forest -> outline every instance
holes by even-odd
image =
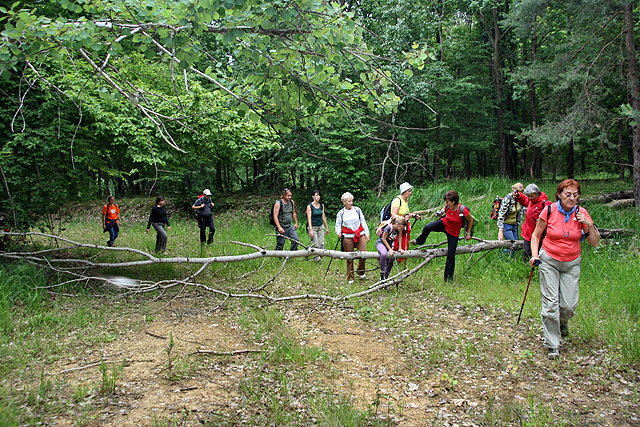
[[[506,176],[520,180],[557,179],[579,176],[631,179],[638,202],[639,150],[635,117],[639,95],[636,53],[637,22],[634,2],[600,1],[367,1],[356,2],[216,0],[88,2],[90,1],[19,1],[1,8],[0,88],[3,99],[0,126],[3,215],[20,229],[56,212],[61,203],[116,195],[173,194],[190,198],[207,186],[225,194],[252,189],[274,193],[284,186],[309,189],[320,187],[333,196],[348,190],[360,197],[392,188],[405,180],[416,184],[454,178]],[[39,201],[36,211],[28,206],[35,199]]]
[[[610,0],[355,0],[29,0],[0,3],[0,406],[1,425],[417,425],[557,426],[586,425],[637,425],[640,415],[640,238],[640,90],[637,53],[640,34],[638,2]],[[558,183],[570,177],[581,181],[583,194],[574,195],[603,233],[598,247],[582,244],[580,301],[557,361],[546,356],[540,317],[544,300],[537,271],[522,256],[522,241],[501,240],[490,214],[493,197],[506,195],[514,182],[535,183],[554,202]],[[457,244],[454,280],[442,282],[448,243],[433,233],[422,247],[411,246],[386,279],[380,279],[374,232],[381,208],[397,196],[400,183],[412,183],[411,208],[424,214],[411,220],[415,238],[453,188],[477,221],[473,237]],[[366,251],[345,253],[333,230],[344,192],[351,192],[373,231]],[[299,220],[300,251],[273,251],[276,235],[267,215],[284,187],[292,190]],[[329,220],[326,249],[310,249],[304,210],[318,188]],[[199,245],[192,204],[211,189],[216,239]],[[171,225],[161,253],[146,220],[157,196],[165,197]],[[100,211],[112,194],[121,208],[121,232],[117,242],[100,227]],[[346,281],[345,260],[363,258],[367,273]]]

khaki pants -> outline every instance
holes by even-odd
[[[359,251],[364,252],[367,248],[366,237],[361,236],[360,240],[355,244],[353,238],[343,238],[343,250],[346,252],[353,252],[355,247]],[[354,280],[353,265],[353,259],[348,259],[350,260],[346,260],[347,274],[347,280]],[[358,259],[358,266],[356,272],[359,275],[363,275],[365,272],[365,259]]]
[[[579,298],[579,282],[581,257],[569,262],[558,261],[547,255],[543,249],[540,253],[541,263],[539,267],[540,271],[541,301],[541,318],[544,328],[544,345],[548,348],[559,348],[561,335],[560,324],[565,324],[573,317]]]

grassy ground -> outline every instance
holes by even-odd
[[[222,300],[208,293],[186,288],[137,297],[107,290],[96,283],[45,289],[61,279],[20,263],[0,265],[0,419],[3,425],[74,423],[80,425],[118,424],[124,421],[149,425],[319,424],[324,425],[447,425],[451,420],[486,425],[571,425],[600,424],[602,413],[616,412],[614,424],[633,425],[639,411],[640,335],[637,330],[640,305],[639,238],[604,240],[596,250],[584,245],[579,304],[562,361],[549,365],[541,351],[539,315],[540,301],[538,278],[534,276],[519,328],[514,325],[531,269],[518,258],[511,259],[500,251],[458,257],[454,283],[442,283],[444,259],[436,259],[399,287],[340,307],[325,307],[310,303],[265,306],[255,301],[229,301],[216,311]],[[276,244],[266,221],[269,199],[257,198],[216,216],[216,242],[201,250],[195,219],[174,217],[166,256],[190,256],[248,253],[249,249],[227,243],[238,240],[269,248]],[[289,295],[310,292],[337,295],[366,287],[372,280],[347,286],[344,280],[344,262],[334,261],[326,278],[327,261],[292,260],[267,288],[271,295]],[[496,238],[495,224],[488,217],[494,196],[507,193],[511,183],[495,179],[417,188],[410,201],[413,210],[437,206],[446,190],[456,188],[475,215],[483,220],[476,232],[480,237]],[[258,261],[212,266],[201,281],[224,290],[254,289],[276,276],[281,260]],[[152,251],[155,235],[146,233],[146,202],[119,200],[125,222],[116,244]],[[81,242],[103,244],[106,239],[96,217],[76,215],[62,235]],[[637,216],[632,210],[586,206],[600,227],[640,229]],[[159,265],[152,267],[98,272],[148,280],[183,277],[191,271],[183,266]],[[195,355],[195,341],[200,349],[212,346],[222,350],[261,349],[260,353],[231,356]],[[192,406],[173,396],[205,390],[210,402]],[[355,202],[367,212],[372,228],[381,204],[380,200]],[[610,188],[590,183],[582,189],[585,196]],[[562,401],[561,393],[569,393],[577,410]],[[116,256],[84,251],[99,260]],[[376,263],[369,262],[370,275],[377,278]],[[540,184],[549,195],[554,193],[553,185]],[[375,373],[376,386],[362,379]],[[622,404],[609,401],[609,394],[619,396]],[[439,242],[442,237],[433,235],[427,243]],[[396,393],[399,378],[405,387]],[[560,384],[573,384],[571,393]],[[559,393],[550,392],[557,380]],[[76,367],[87,369],[60,373]],[[333,248],[335,236],[326,245]],[[160,400],[168,405],[158,410]]]

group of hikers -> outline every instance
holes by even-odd
[[[514,184],[510,193],[500,200],[497,215],[498,240],[518,240],[518,226],[523,243],[523,257],[534,268],[539,265],[541,293],[541,316],[544,329],[544,344],[551,359],[559,357],[560,338],[569,334],[568,322],[574,314],[578,301],[578,286],[580,274],[581,242],[586,239],[594,248],[598,245],[600,236],[587,210],[579,206],[580,185],[576,180],[566,179],[557,186],[554,204],[533,182],[525,187],[520,183]],[[411,220],[419,220],[425,211],[412,212],[408,205],[414,187],[405,181],[399,188],[399,193],[381,212],[380,222],[375,231],[377,238],[375,246],[379,253],[380,279],[387,280],[397,257],[412,246],[421,247],[432,232],[444,233],[447,239],[447,253],[444,274],[444,281],[452,281],[455,267],[455,253],[463,227],[465,240],[471,239],[474,220],[468,207],[460,203],[459,193],[451,189],[443,195],[444,205],[436,213],[437,219],[426,224],[417,238],[411,239]],[[344,207],[336,214],[335,231],[344,252],[366,251],[371,232],[361,209],[354,205],[354,195],[346,191],[340,198]],[[270,222],[276,229],[276,250],[283,250],[287,238],[291,241],[290,250],[295,251],[298,247],[298,220],[291,190],[285,187],[271,210]],[[319,190],[313,190],[311,202],[304,208],[311,248],[325,249],[325,237],[328,227],[325,210]],[[191,207],[197,214],[201,244],[212,243],[215,231],[212,213],[213,203],[210,190],[206,188]],[[170,228],[163,197],[158,197],[150,213],[146,233],[152,225],[157,233],[155,252],[166,252],[167,232]],[[119,208],[110,194],[103,209],[103,230],[109,233],[108,246],[113,246],[121,223]],[[353,284],[356,276],[365,279],[365,260],[360,258],[354,273],[353,259],[346,260],[346,280]],[[514,250],[507,250],[512,257]]]

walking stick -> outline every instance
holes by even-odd
[[[324,277],[327,275],[330,268],[331,263],[333,259],[331,256],[330,261],[326,270]],[[341,241],[341,238],[339,238],[336,243],[335,248],[334,246],[334,251],[337,250],[338,243]]]
[[[531,280],[536,266],[538,266],[541,262],[539,259],[535,261],[534,262],[534,266],[532,267],[527,287],[524,296],[522,304],[517,321],[517,324],[519,324],[521,316],[526,299]]]

